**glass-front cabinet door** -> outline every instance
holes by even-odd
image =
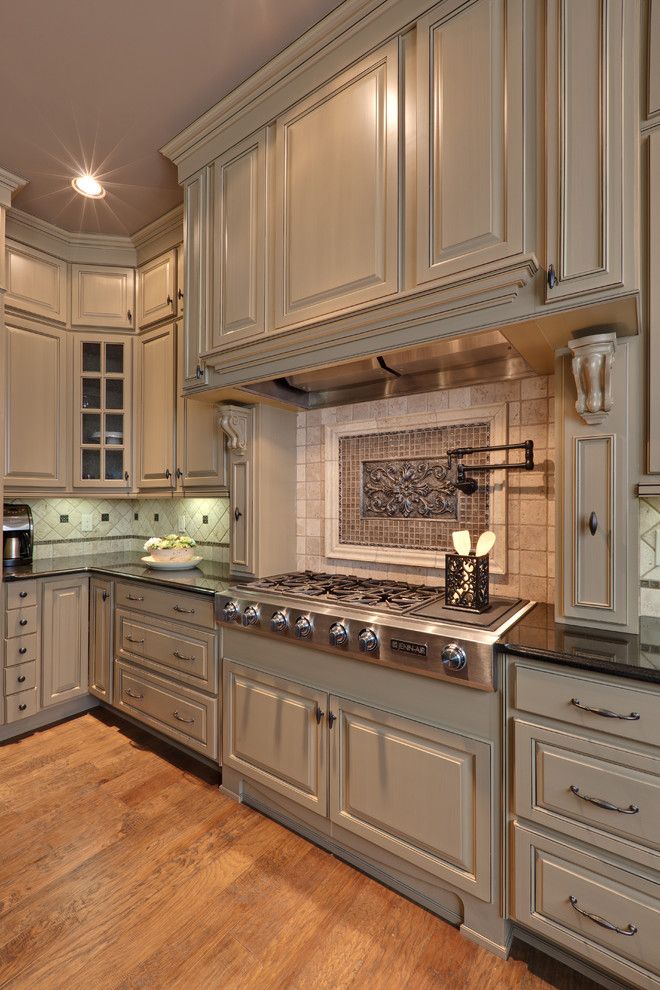
[[[86,489],[131,489],[131,389],[132,341],[127,338],[115,337],[109,340],[99,335],[91,335],[75,339],[75,382],[74,487]]]

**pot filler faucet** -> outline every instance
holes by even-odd
[[[534,446],[532,439],[520,443],[489,446],[456,448],[447,451],[447,459],[450,475],[455,466],[455,478],[453,482],[456,488],[465,494],[470,495],[474,494],[478,488],[478,483],[476,479],[466,476],[468,471],[472,474],[476,472],[487,472],[497,470],[533,470],[534,464],[533,450]],[[464,464],[462,458],[475,454],[494,451],[510,451],[512,450],[524,450],[525,454],[524,461],[512,463]]]

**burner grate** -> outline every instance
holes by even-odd
[[[316,599],[390,611],[401,614],[436,600],[441,593],[441,589],[392,580],[381,580],[373,578],[360,578],[354,575],[320,573],[306,571],[283,574],[257,580],[247,586],[251,590]]]

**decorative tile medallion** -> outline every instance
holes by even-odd
[[[388,461],[363,461],[362,466],[362,516],[414,519],[429,519],[446,517],[456,520],[458,511],[457,490],[449,479],[447,465],[438,460],[420,459],[401,459]]]

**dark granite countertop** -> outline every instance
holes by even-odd
[[[580,669],[589,670],[660,684],[660,618],[641,617],[639,635],[594,629],[555,622],[554,607],[539,603],[514,626],[504,634],[501,649],[509,654],[535,660],[540,660]]]
[[[123,552],[112,554],[74,556],[34,561],[30,564],[3,569],[3,581],[10,581],[85,572],[144,581],[153,584],[185,589],[197,593],[211,595],[222,592],[233,583],[229,579],[227,566],[214,561],[202,561],[199,566],[191,570],[171,571],[157,571],[142,565],[137,552]]]

